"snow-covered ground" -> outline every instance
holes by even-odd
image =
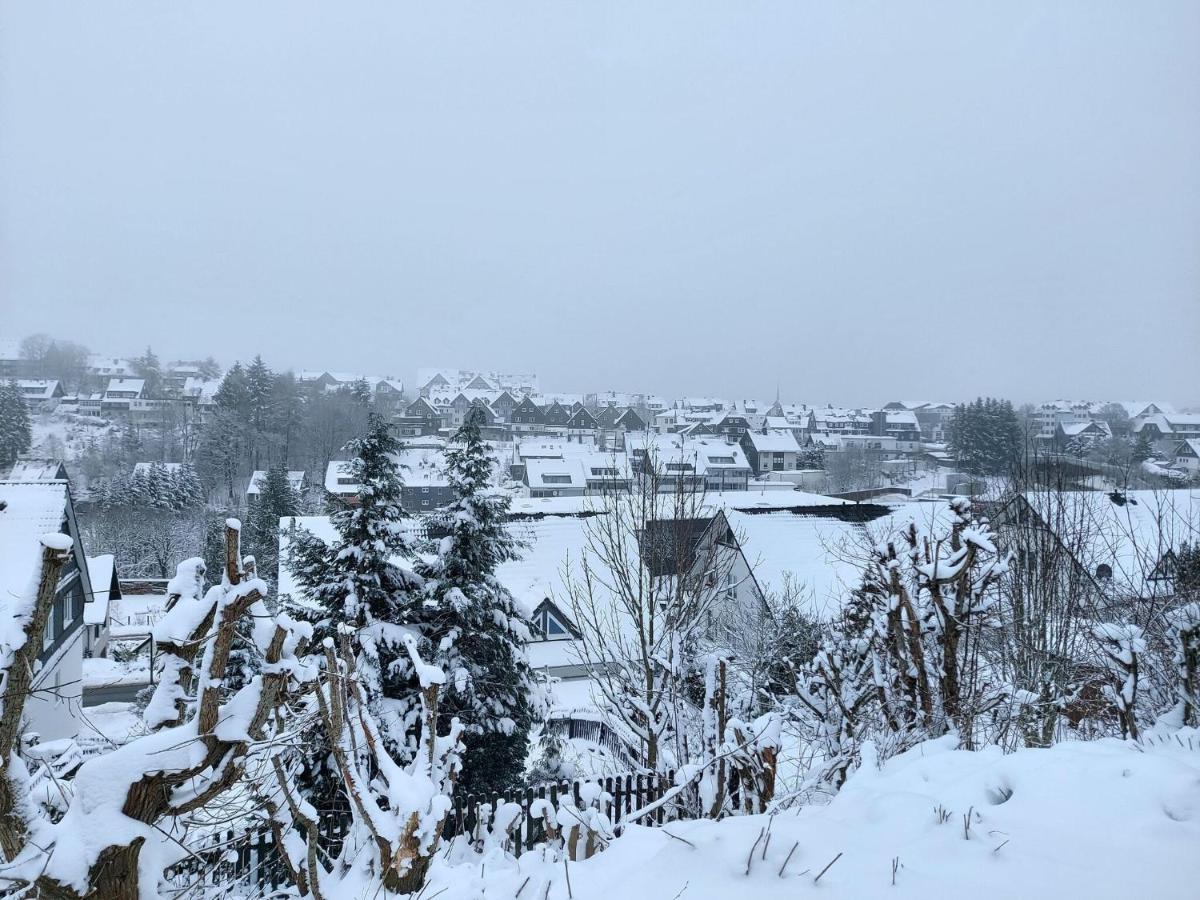
[[[83,684],[84,690],[122,685],[144,685],[150,682],[149,660],[147,656],[143,655],[124,663],[110,658],[84,658],[83,663]]]
[[[98,741],[106,744],[121,745],[148,732],[143,720],[132,703],[111,702],[83,708],[81,716],[81,728],[79,738],[81,742]]]
[[[102,442],[108,433],[114,429],[112,423],[105,419],[61,411],[46,413],[36,413],[31,418],[32,455],[46,455],[67,460],[74,460],[88,453],[90,441]]]
[[[528,877],[521,895],[540,900],[607,900],[611,898],[795,900],[809,895],[845,898],[966,897],[976,900],[1187,898],[1200,897],[1200,733],[1192,732],[1137,747],[1120,741],[1072,742],[1005,755],[996,749],[974,752],[953,750],[953,738],[927,743],[877,768],[865,765],[828,805],[812,805],[776,815],[733,818],[722,821],[680,821],[661,828],[632,827],[592,860],[570,863],[570,891],[562,861],[542,860],[533,852],[516,860],[452,852],[450,862],[439,858],[425,893],[449,900],[513,897]],[[755,842],[765,828],[771,837]]]

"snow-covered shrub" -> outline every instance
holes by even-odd
[[[1178,641],[1175,653],[1175,660],[1179,682],[1179,705],[1181,709],[1181,724],[1188,726],[1200,725],[1200,602],[1193,602],[1172,613],[1171,619]]]
[[[318,897],[373,896],[383,891],[404,895],[421,889],[452,805],[450,794],[460,767],[462,725],[455,719],[444,736],[436,728],[439,693],[446,680],[443,671],[422,661],[410,634],[403,641],[420,688],[421,728],[418,748],[407,765],[398,764],[390,755],[356,667],[362,650],[354,645],[359,634],[343,625],[337,635],[323,639],[324,676],[306,702],[308,720],[321,729],[349,803],[350,823],[338,853],[329,859],[319,846],[318,812],[302,798],[293,777],[297,757],[305,747],[294,747],[290,760],[281,755],[272,759],[277,791],[264,791],[264,802],[290,875],[301,894]]]
[[[1137,703],[1140,658],[1145,650],[1145,642],[1142,628],[1126,623],[1103,623],[1093,627],[1093,635],[1099,644],[1105,666],[1116,683],[1105,685],[1105,695],[1116,709],[1123,737],[1138,738]]]

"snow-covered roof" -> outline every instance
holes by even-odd
[[[324,480],[324,486],[326,491],[333,494],[356,494],[360,488],[358,482],[353,478],[350,461],[342,460],[336,460],[328,463]]]
[[[62,462],[56,459],[42,458],[23,458],[17,460],[13,465],[7,477],[8,481],[49,481],[58,480],[65,474]]]
[[[691,463],[696,474],[703,474],[711,470],[750,469],[741,446],[718,437],[711,438],[670,433],[663,434],[633,433],[626,436],[626,448],[633,456],[637,450],[644,450],[648,456],[654,456],[660,465],[681,462]]]
[[[107,387],[107,393],[120,392],[135,392],[140,394],[143,390],[145,385],[145,380],[138,378],[110,378]]]
[[[1158,595],[1171,589],[1170,583],[1161,579],[1159,564],[1169,551],[1177,551],[1184,542],[1194,542],[1200,526],[1200,489],[1171,489],[1118,492],[1090,491],[1053,492],[1029,492],[1023,496],[1049,528],[1070,533],[1061,535],[1064,542],[1078,556],[1077,561],[1087,572],[1094,573],[1101,564],[1111,568],[1114,587],[1142,597]]]
[[[444,450],[440,447],[422,447],[408,446],[396,453],[396,459],[401,467],[400,475],[405,485],[424,487],[447,486],[449,482],[445,473],[446,463]]]
[[[1154,407],[1159,413],[1174,413],[1174,409],[1171,404],[1161,401],[1118,401],[1119,405],[1124,409],[1127,416],[1132,419],[1146,414]]]
[[[1192,439],[1184,440],[1176,449],[1175,456],[1181,456],[1200,457],[1200,439]]]
[[[107,623],[110,598],[110,591],[114,572],[115,558],[112,553],[86,558],[89,577],[92,587],[92,596],[84,605],[84,622],[88,625],[103,625]]]
[[[555,488],[559,489],[570,488],[584,488],[586,484],[585,470],[580,459],[576,458],[563,459],[541,458],[525,459],[526,484],[532,489]]]
[[[24,399],[29,400],[47,400],[53,398],[55,392],[59,387],[59,381],[52,379],[18,379],[17,384]]]
[[[1085,421],[1087,422],[1060,423],[1058,427],[1060,428],[1065,436],[1072,437],[1087,433],[1090,431],[1098,431],[1107,435],[1111,435],[1111,431],[1107,423],[1102,421]]]
[[[746,437],[757,451],[761,453],[768,452],[775,453],[798,452],[800,448],[793,433],[789,430],[777,429],[767,431],[766,433],[754,431],[747,432]]]
[[[40,539],[43,534],[61,533],[66,512],[67,486],[62,482],[28,482],[0,481],[0,533],[0,609],[15,611],[36,592],[37,579],[40,572],[42,549]],[[10,615],[0,616],[0,644],[7,643],[13,636],[8,633]]]
[[[1184,413],[1167,413],[1163,416],[1174,428],[1185,427],[1195,427],[1200,426],[1200,414]]]
[[[794,597],[804,615],[822,621],[828,621],[836,617],[849,594],[859,581],[867,532],[863,525],[827,518],[784,511],[761,514],[748,514],[730,510],[726,515],[761,591],[769,595]]]
[[[246,492],[247,496],[257,496],[265,485],[268,473],[264,470],[255,470],[252,474]],[[289,470],[287,474],[289,483],[293,490],[298,491],[302,490],[305,472],[304,470]]]
[[[497,568],[496,576],[529,615],[545,599],[552,599],[568,616],[572,615],[570,602],[565,597],[564,577],[581,581],[581,561],[588,544],[588,520],[576,517],[551,516],[541,519],[512,522],[507,526],[510,532],[525,544],[520,559],[507,561]]]

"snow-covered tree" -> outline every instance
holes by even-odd
[[[15,381],[0,381],[0,468],[11,466],[21,454],[27,452],[31,445],[31,426],[27,410],[20,390]]]
[[[175,587],[188,601],[176,621],[187,666],[170,666],[171,686],[162,696],[163,728],[85,762],[74,777],[70,803],[60,821],[50,822],[30,803],[12,807],[0,820],[4,851],[6,889],[22,895],[70,900],[123,900],[156,895],[167,868],[189,854],[187,818],[201,809],[213,810],[250,776],[250,763],[261,745],[288,733],[289,700],[313,693],[307,687],[317,672],[299,660],[312,629],[283,615],[273,617],[264,601],[266,585],[238,570],[235,526],[230,522],[231,542],[227,549],[228,568],[220,583],[197,597],[203,569],[195,564],[184,568]],[[254,621],[253,636],[269,665],[267,670],[237,692],[230,691],[224,678],[238,621],[247,616]],[[25,632],[25,647],[41,647],[41,631],[53,600],[56,578],[43,577],[34,617]],[[42,541],[61,553],[69,548],[69,537],[48,534]],[[4,706],[0,742],[9,741],[8,714],[17,708]],[[20,775],[24,768],[5,766],[5,776]],[[5,704],[13,696],[5,683]],[[184,678],[182,668],[195,669]]]
[[[1008,474],[1019,459],[1022,443],[1021,429],[1011,402],[990,398],[980,398],[969,404],[961,404],[955,408],[949,431],[949,446],[964,471],[975,474]]]
[[[1172,613],[1171,618],[1177,641],[1174,658],[1177,670],[1180,714],[1180,724],[1187,726],[1200,726],[1200,602],[1193,602],[1185,605]]]
[[[298,788],[295,779],[300,757],[312,754],[308,741],[271,760],[276,784],[260,786],[260,793],[288,873],[302,896],[324,898],[412,895],[421,891],[452,805],[450,795],[461,766],[461,723],[452,718],[444,735],[438,734],[439,696],[447,678],[441,669],[421,660],[414,636],[406,634],[402,642],[419,691],[419,743],[408,764],[399,763],[389,755],[356,669],[363,650],[355,645],[361,633],[341,625],[336,636],[322,641],[324,677],[306,702],[310,720],[327,746],[336,778],[348,800],[349,826],[333,855],[320,846],[319,814]]]
[[[401,503],[402,482],[396,458],[399,445],[382,417],[371,415],[366,433],[348,444],[350,474],[360,486],[356,501],[336,510],[330,520],[338,536],[331,545],[300,529],[293,535],[289,550],[289,567],[304,596],[290,599],[292,613],[314,624],[318,639],[335,636],[342,625],[356,630],[361,654],[357,667],[369,703],[391,752],[402,759],[407,752],[407,734],[414,728],[420,707],[404,639],[418,619],[421,579],[398,562],[413,555],[409,524]]]
[[[299,515],[299,497],[291,485],[285,463],[280,461],[268,469],[259,487],[259,494],[249,512],[246,533],[246,550],[254,556],[260,576],[269,583],[275,583],[278,564],[278,550],[281,518]]]
[[[1140,674],[1140,661],[1146,647],[1143,629],[1128,623],[1100,623],[1093,628],[1093,635],[1099,645],[1102,662],[1110,674],[1113,683],[1105,685],[1105,695],[1117,712],[1122,736],[1138,739],[1137,705]]]
[[[959,497],[950,504],[953,516],[949,529],[925,531],[912,522],[897,534],[884,535],[871,550],[860,585],[854,592],[839,621],[830,628],[812,662],[798,672],[796,692],[801,708],[811,716],[825,757],[818,781],[838,788],[855,765],[862,742],[873,734],[885,735],[898,748],[955,730],[968,748],[977,742],[980,717],[999,703],[1005,694],[988,683],[984,654],[985,632],[996,624],[997,580],[1007,569],[1007,557],[997,550],[987,521],[974,519],[969,502]]]
[[[506,794],[517,787],[527,757],[529,729],[541,715],[542,687],[528,663],[525,647],[530,637],[529,625],[508,590],[496,579],[496,567],[516,556],[520,546],[505,526],[511,495],[492,484],[493,462],[481,437],[479,411],[471,411],[453,438],[453,446],[446,452],[446,475],[455,495],[454,503],[431,518],[431,528],[442,535],[434,540],[436,554],[416,567],[425,582],[422,623],[429,658],[446,671],[449,680],[440,703],[443,722],[456,716],[465,726],[466,763],[460,780],[464,790],[481,794]]]

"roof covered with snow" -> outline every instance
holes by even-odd
[[[1118,492],[1093,491],[1029,492],[1023,496],[1046,525],[1060,536],[1085,570],[1094,574],[1102,564],[1111,568],[1113,589],[1132,592],[1138,596],[1155,596],[1174,589],[1159,565],[1168,553],[1177,551],[1184,542],[1194,543],[1200,530],[1200,489],[1173,489]]]
[[[762,453],[766,452],[775,453],[798,452],[800,448],[792,431],[780,429],[776,430],[769,430],[765,433],[756,431],[747,432],[746,438],[752,445],[756,451]]]
[[[0,481],[0,552],[0,609],[9,609],[36,592],[36,580],[40,571],[42,551],[41,536],[50,533],[61,533],[66,512],[67,486],[62,482],[28,482]]]

